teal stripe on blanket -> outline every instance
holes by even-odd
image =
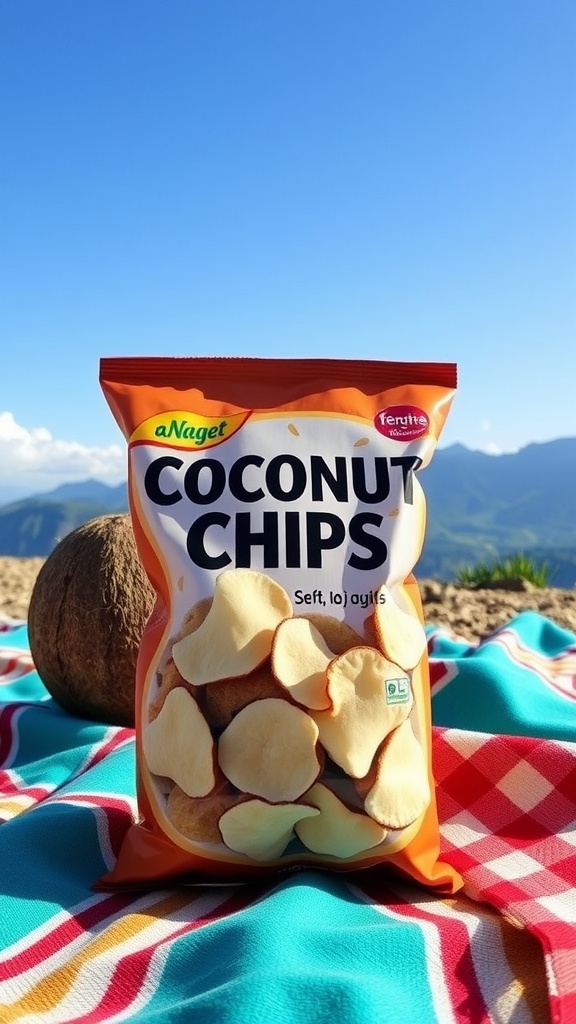
[[[92,881],[102,872],[104,864],[97,835],[98,821],[91,808],[44,803],[31,813],[21,815],[2,828],[2,914],[0,918],[0,948],[4,949],[48,922],[63,909],[71,908],[89,897]]]
[[[71,716],[52,699],[35,702],[20,701],[14,705],[17,722],[13,728],[15,739],[10,760],[3,765],[19,772],[22,779],[29,785],[36,783],[41,784],[49,782],[52,788],[58,786],[79,771],[93,752],[95,745],[104,742],[107,734],[112,731],[112,726],[107,729],[100,724]],[[25,682],[41,684],[37,673],[30,673]],[[23,681],[18,681],[18,688],[23,691]],[[4,687],[7,692],[11,687]]]
[[[427,958],[421,929],[416,923],[399,921],[358,901],[341,879],[314,872],[294,875],[256,903],[231,916],[186,936],[185,941],[172,947],[161,983],[141,1019],[145,1020],[164,1015],[173,1024],[216,1022],[222,1024],[383,1024],[429,1024],[437,1019],[427,973],[421,969]]]
[[[92,895],[91,887],[95,879],[111,866],[109,826],[104,808],[98,805],[114,794],[118,807],[119,829],[124,832],[130,820],[130,807],[134,792],[134,754],[133,743],[116,750],[78,776],[59,786],[45,798],[36,793],[37,805],[6,822],[0,829],[1,878],[0,891],[0,951],[47,922],[61,910],[75,906]],[[53,757],[49,777],[44,766],[45,778],[63,780],[63,767],[68,763],[78,764],[86,750],[77,753],[73,748]]]
[[[27,650],[29,646],[28,632],[26,623],[12,629],[4,633],[0,630],[0,647],[5,645],[25,650]]]
[[[471,646],[444,633],[433,631],[431,658],[436,662],[443,662],[446,668],[446,679],[434,672],[439,683],[433,688],[432,711],[434,724],[480,732],[519,735],[574,741],[576,737],[576,636],[558,626],[553,622],[534,612],[524,612],[477,646]]]

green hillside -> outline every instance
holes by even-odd
[[[0,554],[21,557],[47,556],[60,540],[79,525],[97,516],[115,511],[125,511],[128,507],[119,508],[113,503],[111,494],[109,505],[100,499],[96,502],[82,500],[52,501],[46,498],[31,498],[0,508]]]

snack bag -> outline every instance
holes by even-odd
[[[419,473],[431,459],[457,386],[454,364],[311,359],[175,358],[103,358],[99,378],[107,401],[128,442],[130,507],[138,552],[158,597],[141,642],[136,681],[136,713],[139,822],[128,830],[115,868],[99,882],[100,887],[157,885],[168,880],[190,883],[234,882],[311,866],[351,872],[389,865],[438,890],[455,891],[461,879],[438,859],[439,835],[431,764],[429,679],[422,609],[412,571],[423,547],[426,506]]]

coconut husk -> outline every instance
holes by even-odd
[[[82,525],[65,537],[48,557],[37,576],[31,596],[28,617],[29,644],[35,665],[47,689],[58,703],[71,714],[116,725],[134,726],[136,660],[144,626],[154,605],[155,595],[137,554],[130,517],[127,513],[98,517]]]

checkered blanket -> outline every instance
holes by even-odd
[[[123,834],[136,813],[133,732],[73,718],[52,702],[27,652],[26,624],[0,624],[0,945],[0,1021],[4,1024],[107,1024],[114,1021],[235,1024],[398,1024],[528,1024],[576,1022],[576,638],[535,613],[524,613],[477,647],[436,628],[429,629],[434,717],[433,753],[444,855],[463,875],[466,888],[455,897],[441,898],[389,874],[347,878],[310,870],[270,884],[155,890],[145,894],[95,893],[90,886],[115,860]]]

